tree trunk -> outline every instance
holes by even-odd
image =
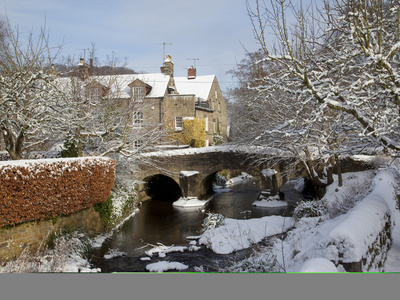
[[[339,187],[343,186],[343,181],[341,168],[339,155],[337,154],[335,154],[335,159],[337,168],[338,178],[338,185]]]
[[[22,129],[18,137],[13,137],[11,133],[11,130],[9,130],[5,127],[2,128],[4,142],[6,146],[6,149],[10,156],[12,160],[20,160],[22,159],[22,155],[23,139],[24,135]]]

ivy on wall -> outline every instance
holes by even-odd
[[[205,119],[201,118],[187,118],[183,120],[183,127],[182,131],[177,132],[172,130],[169,135],[172,139],[177,141],[180,144],[189,145],[194,148],[205,147],[206,145],[206,128]]]

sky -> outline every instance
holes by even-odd
[[[63,44],[61,56],[75,56],[77,64],[80,56],[88,57],[88,49],[95,45],[97,55],[101,62],[105,62],[108,55],[114,54],[123,61],[127,59],[127,66],[141,73],[158,73],[163,62],[164,48],[165,43],[165,54],[171,55],[174,66],[174,76],[186,76],[187,68],[194,65],[197,69],[197,75],[208,75],[215,74],[223,91],[232,86],[234,81],[227,71],[232,69],[245,56],[245,48],[249,51],[255,51],[257,47],[249,17],[246,10],[246,0],[168,0],[148,0],[144,1],[134,0],[93,1],[85,0],[0,0],[0,15],[6,15],[13,26],[17,26],[23,34],[32,30],[35,34],[45,23],[49,32],[50,44],[55,45]]]

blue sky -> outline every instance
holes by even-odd
[[[198,75],[216,74],[223,90],[232,85],[232,78],[225,73],[244,57],[244,51],[242,44],[250,51],[256,50],[257,46],[247,12],[245,0],[144,0],[116,0],[110,1],[98,0],[94,1],[84,0],[0,0],[1,15],[7,15],[12,25],[17,26],[23,32],[38,30],[46,22],[50,37],[50,42],[55,45],[64,42],[62,56],[74,55],[77,59],[84,54],[83,48],[91,48],[92,42],[95,44],[100,61],[105,61],[106,55],[114,52],[118,58],[127,59],[128,67],[148,73],[158,73],[163,60],[163,42],[170,43],[166,45],[166,54],[170,54],[175,65],[175,76],[186,76],[187,68],[195,63]],[[195,62],[189,58],[198,58]]]

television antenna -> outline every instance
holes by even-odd
[[[158,43],[158,45],[163,45],[163,64],[165,60],[165,46],[168,45],[172,45],[172,43],[162,42],[164,43]]]
[[[200,59],[198,58],[187,58],[187,60],[193,60],[193,66],[195,69],[195,61]]]
[[[78,50],[83,50],[84,52],[84,58],[83,56],[85,62],[86,50],[90,51],[90,49],[88,48],[82,48],[80,49],[75,49]]]

